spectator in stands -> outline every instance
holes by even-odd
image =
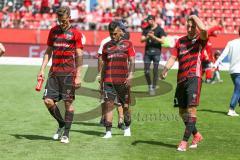
[[[175,3],[171,0],[167,0],[167,3],[165,4],[166,10],[166,16],[167,18],[165,23],[167,23],[165,24],[169,26],[173,23],[172,22],[174,15]]]
[[[48,0],[42,0],[41,4],[41,8],[40,12],[43,13],[49,13],[50,11],[49,4]]]
[[[197,2],[187,1],[179,0],[181,1],[165,0],[128,0],[117,0],[114,6],[111,5],[111,1],[108,1],[107,6],[105,3],[103,6],[99,5],[95,7],[95,10],[88,12],[85,5],[87,1],[81,0],[76,0],[72,1],[68,0],[23,0],[19,2],[18,0],[7,0],[0,4],[0,9],[5,12],[9,15],[14,11],[18,11],[26,13],[30,13],[34,15],[40,13],[47,13],[50,15],[55,12],[58,7],[63,6],[69,6],[71,9],[76,6],[73,5],[77,4],[78,16],[80,17],[76,21],[80,26],[81,29],[89,30],[94,28],[98,29],[102,29],[106,30],[106,18],[107,21],[113,17],[120,17],[126,19],[131,27],[131,31],[140,31],[139,23],[139,19],[143,20],[144,16],[150,14],[155,16],[157,21],[162,27],[166,24],[166,29],[170,31],[175,31],[177,28],[179,32],[184,32],[185,26],[185,20],[188,16],[193,14],[198,16],[198,13],[203,12],[197,8]],[[209,19],[208,25],[212,26],[212,23],[215,23],[214,25],[218,25],[222,19],[223,20],[227,19],[231,21],[222,21],[224,28],[224,32],[229,33],[235,33],[240,23],[238,21],[237,15],[237,11],[236,14],[233,14],[233,18],[224,16],[224,14],[220,17],[214,17],[214,15],[210,16],[214,18]],[[39,26],[41,19],[34,19],[34,21],[26,22],[27,25],[23,27],[35,29]],[[16,21],[20,21],[25,15],[22,17],[10,17],[10,27],[15,28],[23,25],[15,25]],[[53,17],[49,16],[49,23],[52,28],[55,24]],[[161,20],[157,17],[160,15],[163,22],[159,21]],[[233,27],[232,21],[236,22]],[[216,18],[218,23],[212,22],[216,20]],[[90,17],[94,17],[94,20]]]

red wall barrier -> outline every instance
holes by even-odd
[[[46,42],[49,30],[34,30],[20,29],[22,30],[16,29],[0,29],[0,41],[4,44],[6,48],[6,52],[5,56],[16,57],[42,57],[46,48]],[[96,53],[100,44],[101,40],[108,36],[108,32],[104,31],[83,31],[83,33],[86,37],[86,44],[84,47],[84,56],[91,58],[96,57]],[[230,34],[223,34],[216,37],[211,38],[213,46],[213,50],[219,49],[223,49],[228,41],[234,39],[238,37],[238,35]],[[135,47],[137,54],[136,59],[141,61],[144,53],[144,43],[140,42],[141,37],[141,33],[132,32],[131,35],[131,39]],[[164,48],[162,52],[163,52],[162,56],[162,60],[166,60],[171,53],[171,49]],[[167,35],[177,35],[181,36],[182,35],[176,34],[171,33]]]
[[[49,30],[40,30],[20,29],[0,29],[0,42],[7,43],[15,43],[22,44],[20,43],[35,44],[45,44],[47,39],[48,34]],[[108,32],[104,31],[82,31],[84,35],[85,35],[87,40],[86,45],[99,45],[102,39],[103,39],[108,36]],[[238,37],[238,35],[234,34],[221,34],[216,38],[211,38],[213,43],[213,48],[224,48],[226,44],[228,41]],[[136,46],[144,46],[144,44],[140,42],[141,34],[142,33],[136,32],[132,32],[131,35],[131,39],[133,42],[135,47]],[[167,34],[170,35],[179,35],[181,34],[172,33]]]

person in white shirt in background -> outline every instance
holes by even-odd
[[[0,45],[0,57],[4,54],[6,50],[5,49],[5,48],[1,42]]]
[[[227,115],[232,116],[238,116],[240,115],[235,112],[235,108],[238,102],[239,104],[240,100],[240,26],[239,29],[239,38],[233,40],[228,42],[220,57],[217,60],[214,65],[215,68],[218,68],[217,67],[222,60],[228,55],[228,57],[230,65],[229,69],[230,75],[234,85],[234,91],[231,100],[228,113],[227,114]]]
[[[219,67],[216,68],[213,68],[214,72],[213,70],[213,76],[211,80],[211,84],[220,83],[222,83],[224,81],[221,79]],[[221,53],[221,51],[220,50],[216,50],[214,54],[214,61],[215,61],[220,57]],[[220,65],[222,65],[221,61],[219,64]]]

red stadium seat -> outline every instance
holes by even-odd
[[[228,17],[224,18],[224,19],[227,25],[231,25],[233,23],[233,19],[229,17]]]
[[[237,23],[235,24],[240,26],[240,17],[236,18],[235,22]]]
[[[232,16],[233,14],[233,17],[240,17],[240,9],[234,9],[233,12]]]
[[[232,8],[235,9],[239,9],[240,3],[240,2],[236,1],[234,2],[232,2]]]
[[[231,5],[229,1],[224,1],[222,4],[222,8],[225,9],[231,9]]]
[[[42,16],[43,19],[49,19],[50,18],[50,14],[46,13],[45,12]]]
[[[213,9],[221,9],[222,8],[221,3],[222,2],[216,1],[215,0],[212,6]]]
[[[26,12],[24,16],[25,17],[27,21],[32,21],[34,19],[31,12]]]
[[[224,9],[223,11],[223,15],[221,16],[226,17],[232,17],[232,10],[228,9]]]
[[[227,25],[225,29],[225,32],[228,33],[233,33],[234,31],[234,27],[231,25]]]
[[[205,9],[206,16],[204,17],[212,17],[213,12],[212,9],[207,9],[206,11]]]
[[[36,13],[34,17],[35,17],[35,20],[40,21],[42,19],[42,15],[40,13]]]
[[[205,9],[212,9],[212,2],[208,1],[202,3],[202,8]]]
[[[218,9],[216,9],[215,11],[214,9],[213,17],[222,17],[222,10]]]

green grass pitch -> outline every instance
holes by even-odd
[[[56,123],[49,114],[42,101],[42,92],[39,93],[34,90],[36,83],[36,77],[39,67],[37,66],[15,66],[1,65],[0,70],[1,75],[0,84],[0,160],[7,160],[92,160],[186,160],[240,160],[239,150],[240,142],[240,117],[228,117],[226,114],[233,89],[231,80],[227,72],[221,72],[224,83],[211,85],[203,84],[200,105],[198,109],[198,120],[197,127],[204,137],[204,141],[199,146],[198,150],[189,150],[183,154],[176,151],[176,147],[182,137],[184,127],[182,122],[178,116],[178,110],[172,107],[176,83],[176,71],[170,71],[166,81],[160,83],[160,89],[162,84],[169,83],[173,88],[170,92],[153,97],[135,97],[136,103],[132,108],[133,112],[132,137],[123,137],[122,131],[116,128],[116,119],[117,115],[115,112],[113,135],[113,139],[102,139],[105,129],[98,125],[99,118],[73,124],[70,134],[70,144],[62,144],[58,141],[53,141],[51,138],[56,128]],[[82,96],[77,96],[74,105],[77,113],[82,113],[90,110],[99,105],[98,98]],[[97,89],[97,83],[89,83],[83,82],[83,87]],[[136,91],[146,91],[146,85],[133,88]],[[144,72],[138,71],[135,76],[141,76]],[[235,111],[240,112],[239,107]]]

